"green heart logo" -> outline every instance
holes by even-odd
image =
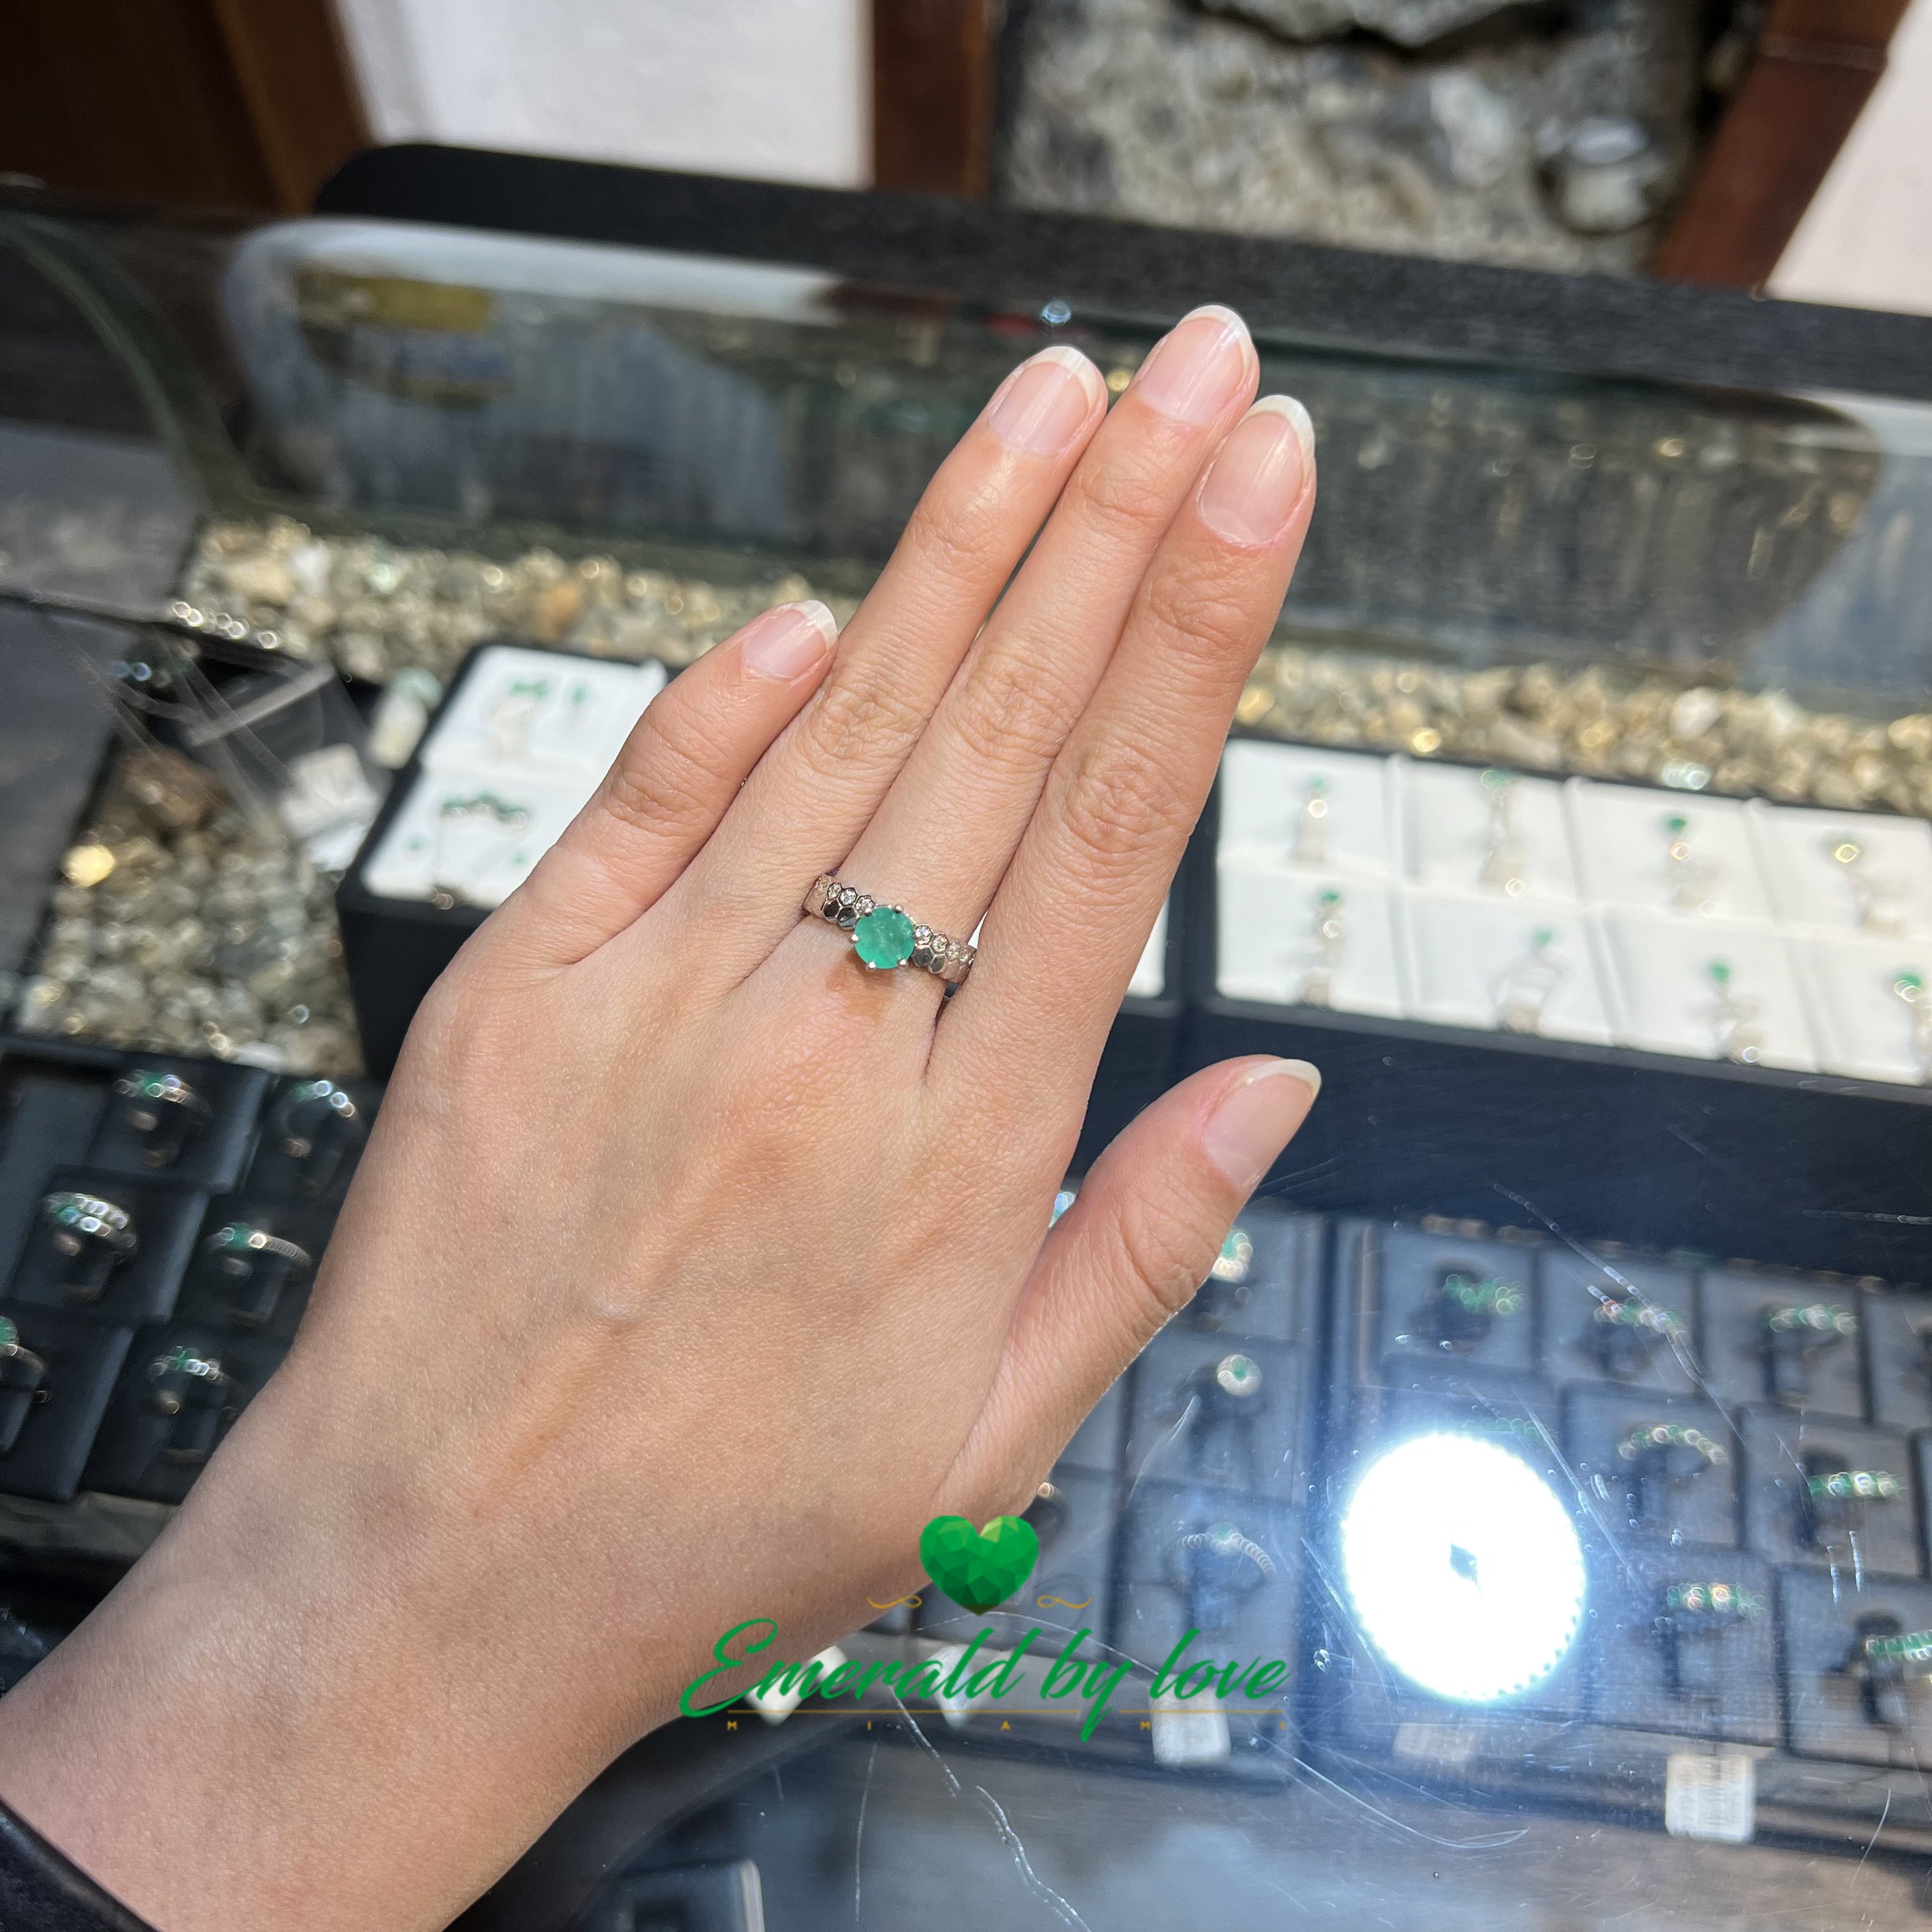
[[[964,1517],[945,1515],[934,1519],[926,1526],[920,1540],[920,1558],[931,1580],[956,1601],[974,1612],[982,1612],[1010,1597],[1025,1582],[1039,1559],[1039,1540],[1033,1526],[1012,1515],[995,1517],[980,1532]]]

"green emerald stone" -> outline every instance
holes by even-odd
[[[914,923],[904,913],[894,908],[880,905],[859,920],[854,928],[854,944],[860,958],[869,968],[882,970],[899,967],[910,956],[914,944]]]

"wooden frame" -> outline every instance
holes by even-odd
[[[1695,178],[1651,266],[1654,274],[1669,279],[1742,287],[1757,287],[1769,276],[1886,68],[1888,46],[1910,0],[1774,0],[1750,71],[1706,152]]]
[[[0,170],[32,176],[54,186],[176,203],[296,212],[306,211],[322,180],[371,140],[331,0],[14,0],[8,13],[8,57],[0,63]]]
[[[874,182],[880,188],[944,192],[975,199],[985,196],[991,186],[996,46],[1001,9],[998,0],[872,0]]]

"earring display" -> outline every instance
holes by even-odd
[[[1849,935],[1806,940],[1798,949],[1810,980],[1824,1058],[1832,1070],[1898,1083],[1924,1085],[1932,1077],[1932,943],[1890,940]]]
[[[1664,1053],[1811,1070],[1818,1064],[1807,1003],[1796,962],[1786,943],[1772,933],[1724,932],[1723,951],[1712,944],[1719,937],[1706,922],[1615,912],[1601,922],[1606,951],[1621,1006],[1620,1036],[1628,1044]]]
[[[1416,892],[1405,900],[1408,980],[1414,990],[1414,1016],[1439,1024],[1610,1044],[1615,1037],[1610,1014],[1602,996],[1594,934],[1574,905],[1541,905],[1518,901],[1504,906],[1479,897]]]
[[[1388,758],[1303,746],[1235,740],[1223,755],[1219,790],[1220,850],[1225,857],[1246,866],[1335,874],[1350,879],[1388,879],[1400,871],[1393,832],[1396,767]]]
[[[446,768],[424,770],[361,873],[367,890],[380,897],[494,908],[518,886],[591,796],[596,780],[569,786],[490,778],[482,784],[468,782],[473,775]]]
[[[1756,1064],[1762,1056],[1764,1031],[1757,1023],[1758,1003],[1742,995],[1736,987],[1732,967],[1728,960],[1714,958],[1706,963],[1704,972],[1711,988],[1711,1018],[1718,1056],[1742,1064]]]
[[[616,756],[637,719],[668,681],[662,665],[608,662],[512,646],[488,646],[420,750],[425,766],[564,782],[586,770],[599,778]]]
[[[1840,934],[1860,933],[1874,938],[1932,938],[1932,826],[1922,819],[1867,814],[1835,814],[1757,802],[1748,809],[1779,918],[1789,924]]]
[[[508,646],[485,646],[423,742],[410,790],[360,872],[364,887],[379,897],[493,909],[512,892],[590,799],[639,716],[668,679],[662,665],[615,663]]]
[[[1750,827],[1750,813],[1742,803],[1576,779],[1568,787],[1577,836],[1579,862],[1587,896],[1604,904],[1666,913],[1686,919],[1768,922],[1772,911]]]
[[[1227,997],[1396,1016],[1405,1011],[1389,890],[1382,886],[1346,883],[1336,878],[1304,878],[1223,862],[1219,879],[1217,990]]]
[[[1298,866],[1319,868],[1328,861],[1330,785],[1326,778],[1318,775],[1308,781],[1291,847],[1291,859]]]
[[[1408,764],[1402,769],[1402,818],[1410,878],[1419,886],[1436,891],[1471,892],[1511,899],[1574,900],[1578,891],[1562,784],[1550,779],[1526,777],[1498,766],[1472,772],[1466,768]]]
[[[1932,1007],[1918,996],[1932,980],[1932,954],[1916,957],[1915,939],[1932,940],[1932,825],[1916,819],[1820,811],[1576,778],[1558,782],[1494,766],[1475,769],[1241,739],[1228,746],[1220,782],[1217,990],[1226,997],[1421,1020],[1436,1024],[1921,1085],[1932,1084]],[[1316,882],[1284,910],[1256,886],[1267,876]],[[1393,933],[1398,964],[1391,974],[1378,956],[1382,930]],[[1664,922],[1706,935],[1690,946],[1669,936]]]

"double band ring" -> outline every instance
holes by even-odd
[[[952,986],[964,983],[977,952],[974,946],[916,922],[902,908],[879,902],[827,873],[817,878],[802,902],[802,911],[851,934],[854,952],[868,970],[887,970],[906,964],[928,971]]]

